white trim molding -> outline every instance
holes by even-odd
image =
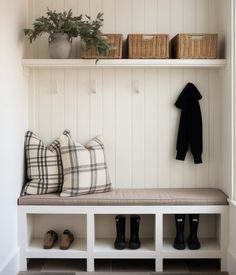
[[[232,251],[230,248],[228,251],[228,271],[230,275],[234,275],[235,274],[236,266],[236,251]]]
[[[236,104],[235,90],[236,92],[235,84],[235,80],[236,74],[235,76],[236,58],[235,54],[236,46],[235,42],[236,32],[236,23],[235,18],[236,10],[235,1],[231,0],[231,85],[232,109],[232,113],[233,117],[232,122],[231,128],[232,126],[232,176],[231,174],[232,179],[232,183],[231,192],[232,192],[231,197],[234,201],[235,197],[235,184],[236,186],[235,178],[235,174],[236,164],[235,160],[236,156],[236,148],[235,144],[236,140],[236,129],[235,125],[236,121],[235,120],[236,116],[236,112],[235,108]]]
[[[171,59],[96,59],[35,59],[24,59],[22,62],[23,67],[25,68],[190,68],[221,68],[226,66],[227,62],[225,59]]]

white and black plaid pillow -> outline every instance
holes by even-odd
[[[101,137],[97,137],[93,139],[85,146],[75,142],[68,136],[64,135],[61,140],[60,138],[62,159],[63,167],[64,179],[61,196],[76,196],[91,193],[106,192],[111,190],[111,185],[106,161],[104,151],[104,146]]]
[[[61,192],[63,181],[63,172],[61,156],[59,139],[55,140],[48,146],[45,145],[43,141],[39,138],[32,132],[28,131],[25,137],[25,148],[27,175],[27,182],[24,187],[22,191],[22,195],[43,194]],[[63,132],[63,136],[70,136],[70,132],[67,130]]]

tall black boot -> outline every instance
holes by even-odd
[[[139,232],[140,216],[138,215],[131,215],[130,218],[130,235],[129,248],[132,249],[137,249],[139,248],[141,244],[139,238]]]
[[[185,215],[183,214],[177,214],[175,215],[176,233],[176,237],[174,241],[174,248],[180,250],[186,249],[185,248],[184,235],[184,231]]]
[[[199,214],[191,214],[189,215],[190,231],[190,235],[188,239],[188,245],[189,249],[195,250],[200,248],[201,246],[199,241],[197,235],[199,220]]]
[[[117,249],[124,249],[126,245],[125,238],[125,216],[123,215],[118,215],[115,217],[116,223],[116,228],[117,234],[116,239],[114,243],[114,247]]]

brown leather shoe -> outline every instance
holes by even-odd
[[[62,235],[61,237],[60,244],[60,249],[61,249],[65,250],[69,248],[71,244],[74,240],[74,236],[73,235],[69,230],[65,230]]]
[[[52,230],[50,230],[45,234],[43,244],[44,249],[51,249],[54,245],[58,238],[58,236],[56,232]]]

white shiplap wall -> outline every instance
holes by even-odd
[[[220,118],[221,114],[220,97],[220,82],[218,70],[212,69],[75,69],[31,70],[29,78],[29,127],[37,133],[47,142],[58,136],[66,128],[70,129],[72,133],[81,143],[98,134],[103,134],[106,141],[106,149],[112,182],[116,188],[159,187],[195,187],[218,186],[220,149]],[[74,14],[87,13],[94,17],[99,11],[104,11],[104,32],[112,32],[125,34],[138,32],[145,33],[170,33],[171,37],[179,32],[217,32],[217,7],[214,0],[66,0],[29,0],[29,24],[36,17],[44,13],[47,6],[59,10],[73,8]],[[203,156],[204,164],[195,166],[190,155],[185,162],[175,161],[175,147],[179,116],[179,112],[174,106],[175,101],[184,86],[188,81],[195,83],[203,96],[201,103],[204,127],[204,152]],[[42,58],[48,58],[47,45],[47,38],[44,36],[35,43],[27,46],[27,57]],[[91,93],[90,82],[96,80],[96,94]],[[77,45],[75,41],[73,51],[75,56]],[[135,85],[140,90],[139,94],[135,93]]]

